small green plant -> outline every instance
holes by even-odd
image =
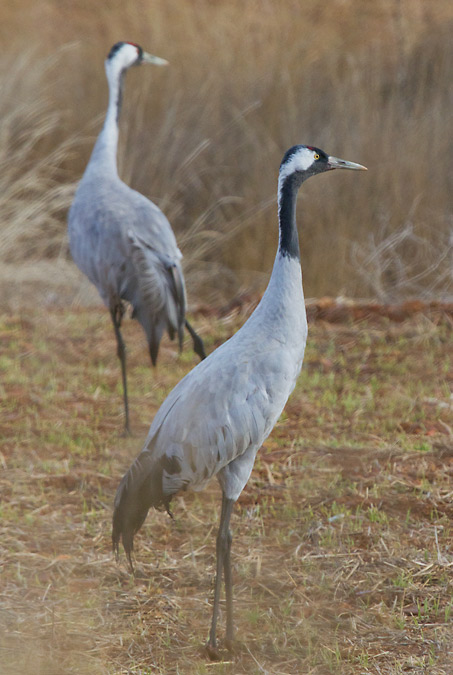
[[[412,583],[412,577],[411,573],[405,570],[401,570],[392,580],[393,585],[399,588],[408,588]]]
[[[370,522],[375,523],[381,525],[388,525],[388,518],[387,514],[374,505],[372,505],[367,509],[366,515],[370,521]]]

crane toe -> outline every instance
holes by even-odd
[[[229,659],[231,655],[236,653],[237,651],[235,644],[233,640],[225,639],[223,643],[223,649],[217,645],[217,640],[214,645],[209,640],[205,646],[205,651],[207,655],[211,661],[217,662]]]
[[[209,641],[205,646],[205,650],[210,660],[218,662],[222,660],[222,658],[219,650],[216,645],[213,646]]]

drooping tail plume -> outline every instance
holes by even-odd
[[[134,537],[142,525],[150,508],[164,505],[168,510],[169,498],[164,495],[162,489],[162,464],[153,458],[149,452],[142,452],[136,459],[126,474],[122,478],[115,497],[112,527],[112,545],[117,558],[119,554],[119,544],[121,540],[132,571],[133,570],[132,556]]]

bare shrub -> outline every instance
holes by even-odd
[[[441,237],[439,241],[433,242],[425,236],[416,235],[412,222],[408,222],[392,234],[380,238],[378,233],[369,233],[366,244],[351,243],[351,257],[356,274],[362,279],[365,295],[374,297],[383,303],[394,302],[402,298],[412,298],[429,299],[436,296],[451,300],[453,277],[453,227],[448,237]]]

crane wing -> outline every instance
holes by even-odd
[[[158,252],[168,256],[175,262],[182,260],[182,255],[177,245],[176,239],[170,224],[168,220],[161,210],[152,202],[135,190],[128,188],[130,192],[130,196],[133,200],[133,220],[129,219],[130,226],[139,238],[141,242]]]
[[[115,500],[113,543],[116,550],[121,537],[129,560],[133,545],[133,536],[143,522],[150,507],[164,507],[168,510],[172,495],[187,488],[200,489],[218,472],[223,483],[229,482],[229,488],[239,494],[249,477],[257,451],[269,434],[281,413],[295,381],[295,372],[284,352],[278,348],[237,353],[234,336],[182,379],[169,395],[156,414],[143,449],[121,481]]]
[[[250,449],[257,451],[272,429],[284,406],[291,386],[285,378],[282,388],[276,385],[285,371],[279,351],[259,353],[250,358],[238,358],[232,349],[216,350],[216,361],[211,368],[209,357],[192,371],[175,387],[159,410],[151,426],[142,454],[147,454],[165,464],[162,475],[162,492],[166,495],[172,495],[186,486],[199,490],[217,472]],[[278,370],[280,377],[275,376]]]
[[[153,363],[157,357],[157,351],[163,330],[167,329],[171,339],[178,333],[180,349],[182,345],[184,320],[186,303],[185,287],[181,268],[179,264],[166,255],[156,250],[132,230],[128,230],[128,234],[131,245],[132,259],[137,273],[138,285],[136,294],[132,301],[134,308],[133,316],[139,320],[147,334]]]

